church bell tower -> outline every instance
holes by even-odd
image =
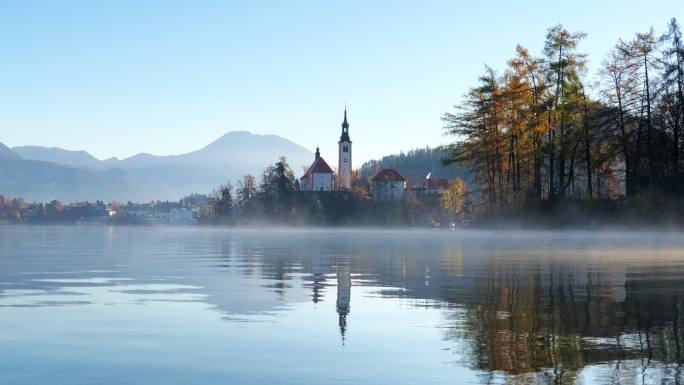
[[[352,163],[352,143],[350,139],[348,129],[349,129],[349,125],[347,121],[347,112],[345,106],[344,115],[344,119],[342,123],[342,131],[340,139],[338,143],[339,147],[338,178],[338,190],[346,190],[351,188]]]

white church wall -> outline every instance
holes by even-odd
[[[326,173],[313,173],[313,191],[332,191],[332,174]]]

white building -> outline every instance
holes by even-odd
[[[315,160],[306,172],[300,179],[300,191],[334,191],[333,176],[333,171],[321,156],[318,147],[315,154]]]
[[[399,172],[394,169],[383,169],[376,174],[371,180],[371,185],[372,197],[374,201],[387,202],[399,201],[403,199],[405,193],[407,181]]]
[[[349,125],[347,121],[347,112],[345,107],[344,118],[342,125],[342,131],[340,139],[338,143],[339,154],[338,161],[338,190],[347,190],[351,188],[352,164],[352,143],[349,136]]]
[[[189,208],[174,208],[169,211],[168,218],[169,223],[174,224],[196,224],[196,216],[195,211]]]

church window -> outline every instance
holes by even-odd
[[[348,146],[343,146],[343,152],[346,152],[344,153],[348,152]]]

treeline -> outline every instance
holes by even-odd
[[[680,27],[672,18],[665,33],[658,35],[652,30],[637,34],[630,40],[619,40],[603,61],[598,72],[589,77],[587,56],[581,52],[581,43],[586,35],[581,32],[569,32],[561,24],[548,29],[543,50],[540,55],[534,55],[521,45],[516,47],[515,56],[508,61],[505,71],[500,75],[487,66],[476,87],[470,89],[454,112],[444,113],[443,118],[446,131],[458,138],[451,148],[445,163],[463,163],[474,170],[483,211],[495,212],[532,203],[618,199],[679,201],[684,187],[682,176],[682,126],[684,122],[684,49]]]

